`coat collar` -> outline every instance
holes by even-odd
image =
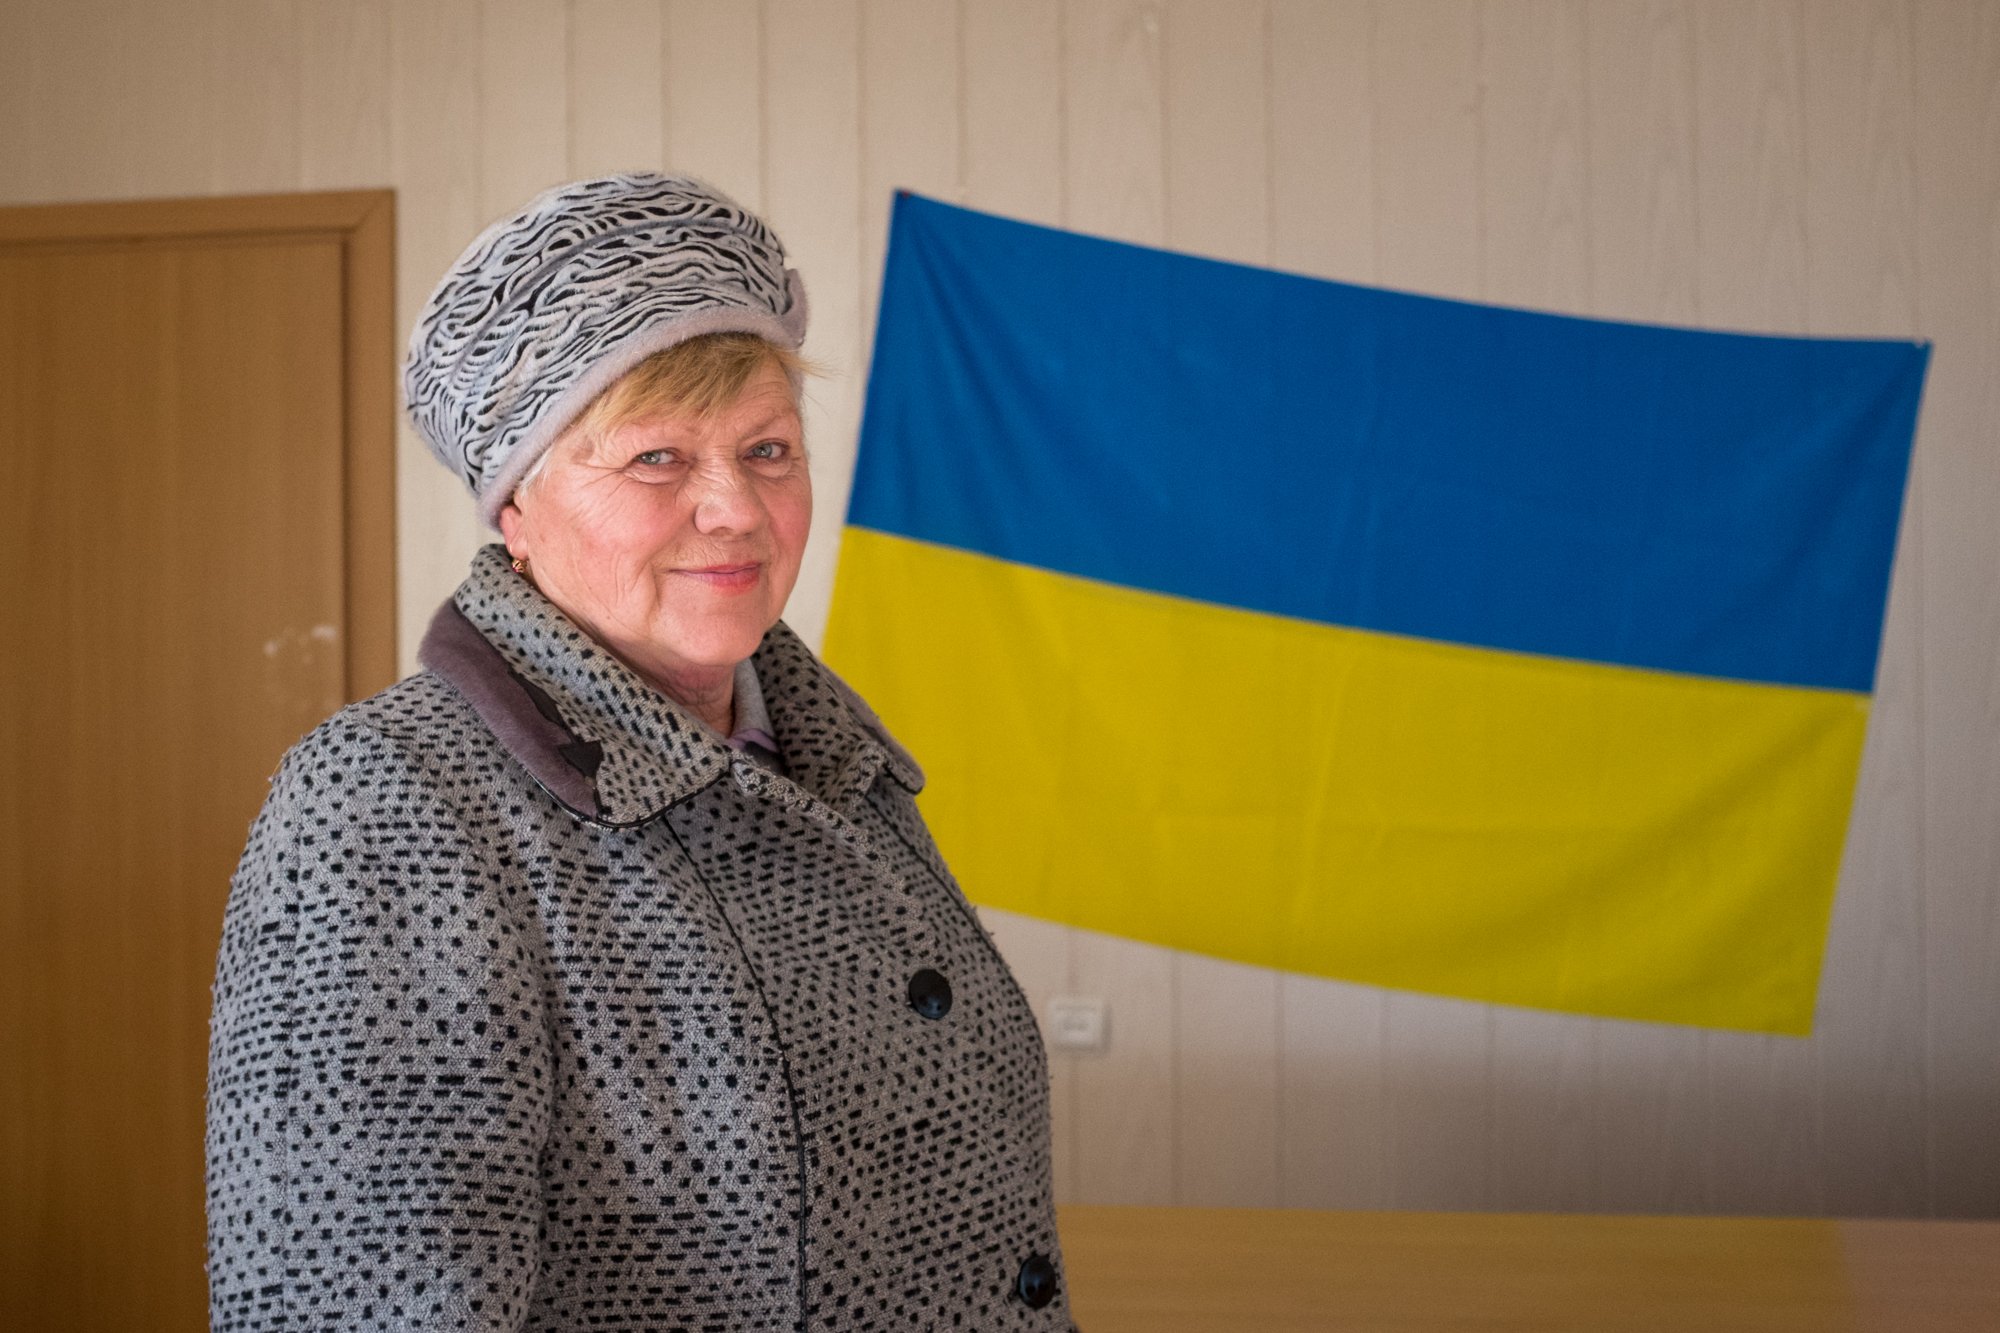
[[[537,781],[571,811],[595,823],[621,827],[642,823],[707,787],[734,768],[756,765],[598,645],[512,568],[502,547],[492,544],[476,554],[468,578],[436,615],[419,653],[422,664],[454,686]],[[884,770],[913,793],[922,787],[922,772],[863,703],[781,621],[768,632],[753,659],[792,784],[838,810],[846,810]]]

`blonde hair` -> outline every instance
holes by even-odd
[[[768,364],[782,369],[796,398],[801,381],[818,370],[796,351],[751,333],[727,332],[695,336],[652,354],[601,392],[557,438],[580,434],[588,438],[598,438],[642,418],[659,415],[690,415],[701,420],[734,403],[751,379]],[[516,493],[526,488],[538,477],[554,448],[544,451],[515,486]]]

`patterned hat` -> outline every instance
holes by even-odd
[[[595,397],[644,358],[691,336],[743,331],[795,350],[806,334],[807,306],[800,276],[786,267],[782,243],[763,222],[709,185],[687,178],[639,171],[556,186],[485,231],[457,259],[431,295],[413,332],[404,368],[404,393],[412,422],[434,454],[472,489],[484,520],[493,525],[521,477]]]

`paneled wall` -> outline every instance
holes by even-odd
[[[772,218],[813,290],[812,354],[832,369],[810,408],[821,516],[791,618],[812,639],[822,625],[846,492],[892,188],[1117,237],[1361,282],[1600,316],[1780,332],[1928,336],[1937,345],[1893,591],[1881,679],[1813,1039],[1789,1040],[1556,1016],[1284,976],[997,914],[990,921],[1032,995],[1103,995],[1113,1006],[1110,1050],[1054,1060],[1060,1193],[1069,1200],[1348,1207],[2000,1214],[2000,5],[1990,0],[443,0],[6,0],[0,7],[0,203],[389,185],[398,191],[403,326],[439,272],[484,222],[555,180],[634,164],[704,173]],[[481,536],[465,499],[406,433],[401,446],[399,552],[404,657]],[[1282,442],[1222,441],[1253,467]]]

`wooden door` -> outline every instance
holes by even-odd
[[[280,753],[337,706],[393,679],[391,195],[378,192],[0,210],[0,1283],[0,1324],[38,1330],[204,1329],[203,1099],[210,987],[228,879]]]

